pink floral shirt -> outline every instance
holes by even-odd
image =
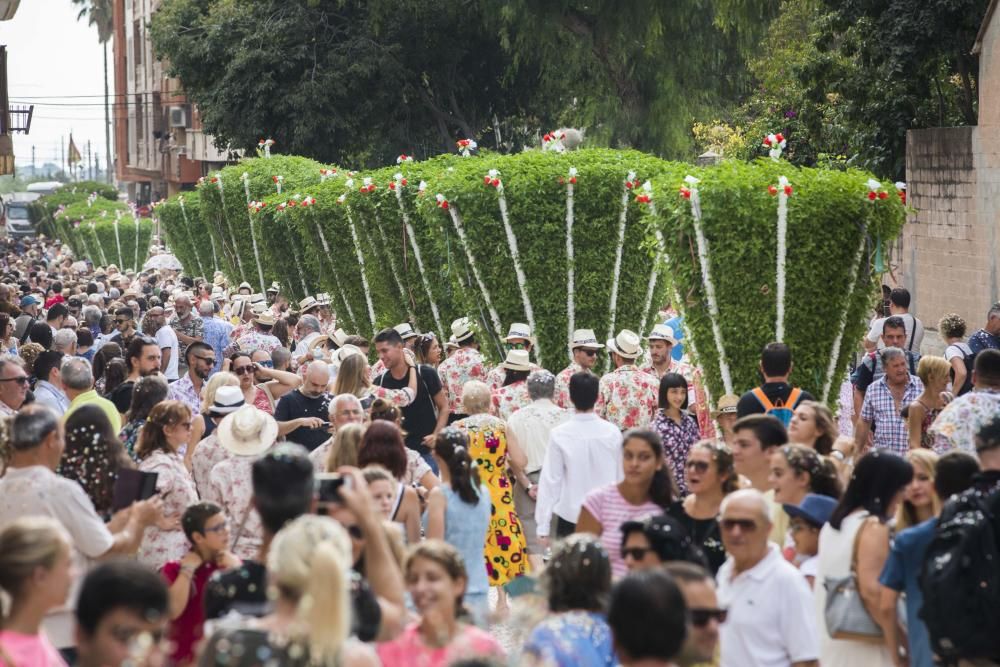
[[[255,330],[251,330],[240,337],[235,339],[240,351],[251,353],[261,350],[269,354],[275,349],[282,346],[279,339],[274,336],[260,332]]]
[[[497,393],[502,387],[504,382],[506,370],[500,366],[498,366],[488,372],[485,382],[489,386],[491,393]],[[530,372],[534,372],[542,368],[532,362],[530,365]]]
[[[384,364],[380,358],[370,367],[370,379],[373,381],[380,375],[385,372],[386,368]]]
[[[198,493],[202,498],[206,498],[209,493],[210,485],[210,474],[213,467],[221,461],[233,457],[219,442],[215,432],[198,442],[192,457],[192,474]]]
[[[573,409],[573,405],[570,399],[569,392],[569,384],[571,376],[576,373],[584,371],[583,367],[574,362],[557,374],[555,382],[555,386],[553,402],[560,407],[566,409]]]
[[[239,538],[231,547],[236,556],[245,560],[256,559],[263,540],[263,530],[259,514],[252,507],[252,466],[257,457],[251,456],[232,456],[217,463],[210,472],[208,497],[204,498],[221,506],[229,522],[231,536],[234,541]]]
[[[486,381],[487,376],[485,363],[479,351],[470,347],[465,347],[457,350],[439,365],[438,372],[448,399],[449,410],[453,414],[466,414],[462,404],[462,391],[465,383],[471,380]]]
[[[647,427],[655,417],[658,409],[658,382],[655,377],[638,369],[633,365],[625,365],[601,378],[599,394],[595,408],[595,413],[623,430],[638,427]]]
[[[163,516],[179,519],[187,507],[198,502],[198,495],[193,478],[185,466],[182,457],[176,453],[167,453],[162,450],[156,450],[143,459],[138,466],[138,470],[158,473],[156,490],[163,503]],[[183,531],[179,526],[174,530],[165,531],[155,526],[151,526],[146,529],[138,554],[138,561],[157,571],[166,563],[173,560],[180,560],[189,549],[189,543]]]
[[[532,400],[528,392],[526,381],[522,380],[500,388],[500,389],[492,394],[493,410],[494,414],[506,420],[515,412],[521,408],[530,404]]]

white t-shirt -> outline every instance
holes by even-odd
[[[162,351],[170,348],[170,356],[167,367],[164,373],[164,377],[168,380],[177,380],[179,377],[178,373],[179,355],[179,343],[175,331],[169,325],[165,325],[156,332],[155,338]]]
[[[904,320],[906,336],[906,347],[914,352],[920,352],[922,342],[924,335],[924,327],[921,321],[908,313],[896,316]],[[884,323],[887,318],[876,318],[871,322],[869,331],[867,335],[867,341],[877,344],[878,349],[882,349],[885,347],[884,343],[881,339]]]
[[[946,360],[950,362],[954,358],[958,357],[964,359],[972,354],[971,348],[965,343],[960,342],[949,345],[946,349],[944,355]]]

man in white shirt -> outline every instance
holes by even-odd
[[[511,467],[518,482],[514,490],[514,504],[527,540],[529,556],[532,566],[540,571],[544,565],[535,523],[535,512],[539,478],[553,428],[565,422],[571,415],[554,403],[553,398],[555,391],[556,377],[549,371],[544,369],[531,373],[526,382],[531,403],[515,411],[507,421],[507,442],[514,441],[527,456],[527,464],[522,471],[511,463]]]
[[[179,341],[174,330],[167,322],[164,309],[160,306],[156,306],[147,311],[146,320],[147,326],[155,331],[154,337],[161,349],[161,372],[167,380],[171,382],[179,379]]]
[[[890,316],[896,316],[904,321],[906,336],[904,348],[912,352],[919,353],[924,335],[924,327],[921,321],[908,313],[911,299],[910,293],[905,288],[897,287],[891,291],[889,298],[890,304]],[[871,321],[869,330],[863,342],[866,350],[870,352],[876,349],[883,349],[887,344],[881,339],[886,318],[877,318]]]
[[[37,381],[34,391],[36,403],[47,407],[61,417],[68,409],[70,401],[63,388],[60,371],[65,354],[59,351],[50,350],[40,353],[36,359],[33,368]]]
[[[798,570],[784,559],[778,546],[767,540],[771,527],[770,511],[763,494],[755,489],[742,489],[728,495],[722,502],[719,522],[723,541],[729,557],[717,574],[719,604],[728,612],[721,629],[720,667],[814,667],[818,665],[819,641],[813,596],[805,579]]]
[[[622,435],[618,427],[596,415],[593,411],[599,392],[599,378],[588,371],[571,375],[569,387],[570,398],[576,412],[564,423],[552,429],[539,481],[535,513],[537,536],[543,545],[548,539],[553,513],[557,521],[556,536],[562,537],[573,533],[585,495],[594,489],[621,481],[624,477],[622,457]]]

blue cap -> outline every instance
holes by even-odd
[[[828,522],[833,511],[837,504],[836,500],[827,496],[809,493],[805,496],[799,505],[782,504],[784,511],[791,517],[799,517],[816,526],[822,526]]]
[[[31,295],[27,295],[22,298],[20,302],[20,307],[25,307],[33,305],[41,305],[41,302],[35,297]]]

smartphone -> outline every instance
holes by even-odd
[[[320,427],[319,428],[327,430],[331,428],[332,424],[328,421],[323,421]]]
[[[319,503],[338,503],[342,502],[342,497],[340,491],[342,487],[346,487],[350,488],[351,478],[342,475],[338,473],[320,473],[315,476],[315,494],[316,498]]]

